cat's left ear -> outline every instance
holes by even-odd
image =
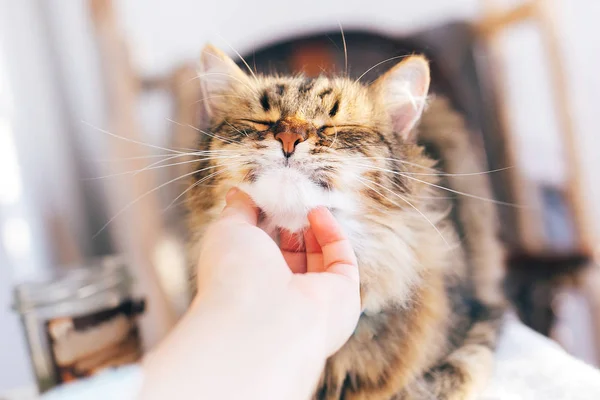
[[[198,66],[198,74],[203,100],[201,103],[204,108],[204,112],[210,117],[213,115],[219,104],[227,101],[227,97],[248,86],[248,77],[236,64],[232,59],[220,50],[209,44],[204,47],[201,54]]]
[[[375,81],[371,87],[380,97],[392,121],[394,132],[406,140],[419,119],[425,106],[430,82],[430,72],[428,62],[424,56],[410,56],[399,63]]]

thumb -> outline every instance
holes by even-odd
[[[261,229],[257,225],[259,211],[247,194],[237,189],[231,189],[226,197],[226,206],[219,217],[207,230],[202,240],[202,245],[197,266],[197,280],[198,288],[208,290],[210,286],[214,288],[234,288],[240,295],[245,290],[256,290],[257,285],[263,285],[270,280],[277,279],[288,279],[291,274],[276,243]]]
[[[226,196],[226,206],[222,212],[220,219],[223,220],[245,223],[256,226],[258,221],[259,210],[258,209],[250,197],[244,192],[236,188],[231,188]]]
[[[331,212],[325,208],[318,208],[311,211],[308,216],[312,233],[322,251],[323,267],[323,272],[294,276],[298,284],[304,286],[312,296],[314,296],[322,307],[321,311],[324,315],[324,321],[326,325],[325,349],[328,355],[332,354],[344,344],[353,332],[359,319],[361,307],[359,277],[356,257],[349,241]]]
[[[323,271],[345,276],[358,284],[359,277],[356,257],[350,242],[335,218],[327,208],[323,207],[319,207],[309,212],[308,217],[312,233],[321,248],[323,256]]]

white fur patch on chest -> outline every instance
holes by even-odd
[[[363,308],[366,313],[377,313],[384,307],[393,304],[404,306],[411,291],[420,281],[419,270],[413,248],[415,238],[410,225],[401,215],[391,213],[381,218],[369,218],[368,212],[361,203],[361,197],[353,195],[349,192],[327,191],[315,184],[302,172],[292,168],[279,167],[263,172],[255,182],[241,185],[241,189],[249,194],[264,214],[264,219],[259,226],[276,240],[280,229],[286,229],[292,232],[300,231],[308,226],[307,214],[312,209],[319,206],[325,206],[331,209],[347,235],[358,257],[363,291]]]
[[[349,211],[353,209],[352,203],[347,197],[333,191],[327,191],[315,184],[303,173],[295,169],[286,167],[271,169],[262,173],[256,182],[250,184],[246,183],[241,185],[241,189],[248,193],[257,205],[263,212],[266,218],[265,227],[267,231],[277,228],[283,228],[295,233],[308,226],[307,214],[310,210],[319,206],[323,206],[333,209],[341,209]]]
[[[350,215],[338,212],[336,216],[351,243],[359,262],[361,286],[363,287],[362,305],[365,314],[376,314],[383,308],[391,305],[404,306],[413,289],[421,280],[418,263],[411,245],[414,235],[408,224],[404,224],[401,218],[391,216],[386,222],[368,220],[361,214]]]

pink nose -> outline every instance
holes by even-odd
[[[304,137],[301,134],[287,131],[276,133],[275,138],[282,143],[282,149],[286,157],[290,157],[295,149],[296,145],[304,141]]]

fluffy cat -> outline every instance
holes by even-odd
[[[478,162],[462,120],[445,99],[427,97],[430,80],[428,62],[422,56],[407,57],[369,86],[346,78],[257,76],[245,74],[231,59],[214,47],[207,46],[201,55],[199,78],[202,90],[202,130],[197,144],[204,157],[195,166],[196,172],[187,196],[193,260],[197,253],[205,226],[223,209],[226,190],[236,185],[248,193],[263,212],[262,227],[276,239],[281,229],[297,232],[307,226],[306,212],[319,204],[330,208],[344,228],[358,256],[363,312],[355,332],[342,349],[328,360],[315,394],[315,399],[472,399],[485,385],[493,365],[493,352],[504,306],[501,285],[504,258],[496,237],[496,219],[494,205],[484,199],[491,196],[485,175],[460,176],[478,170]],[[439,163],[445,173],[434,168]]]

